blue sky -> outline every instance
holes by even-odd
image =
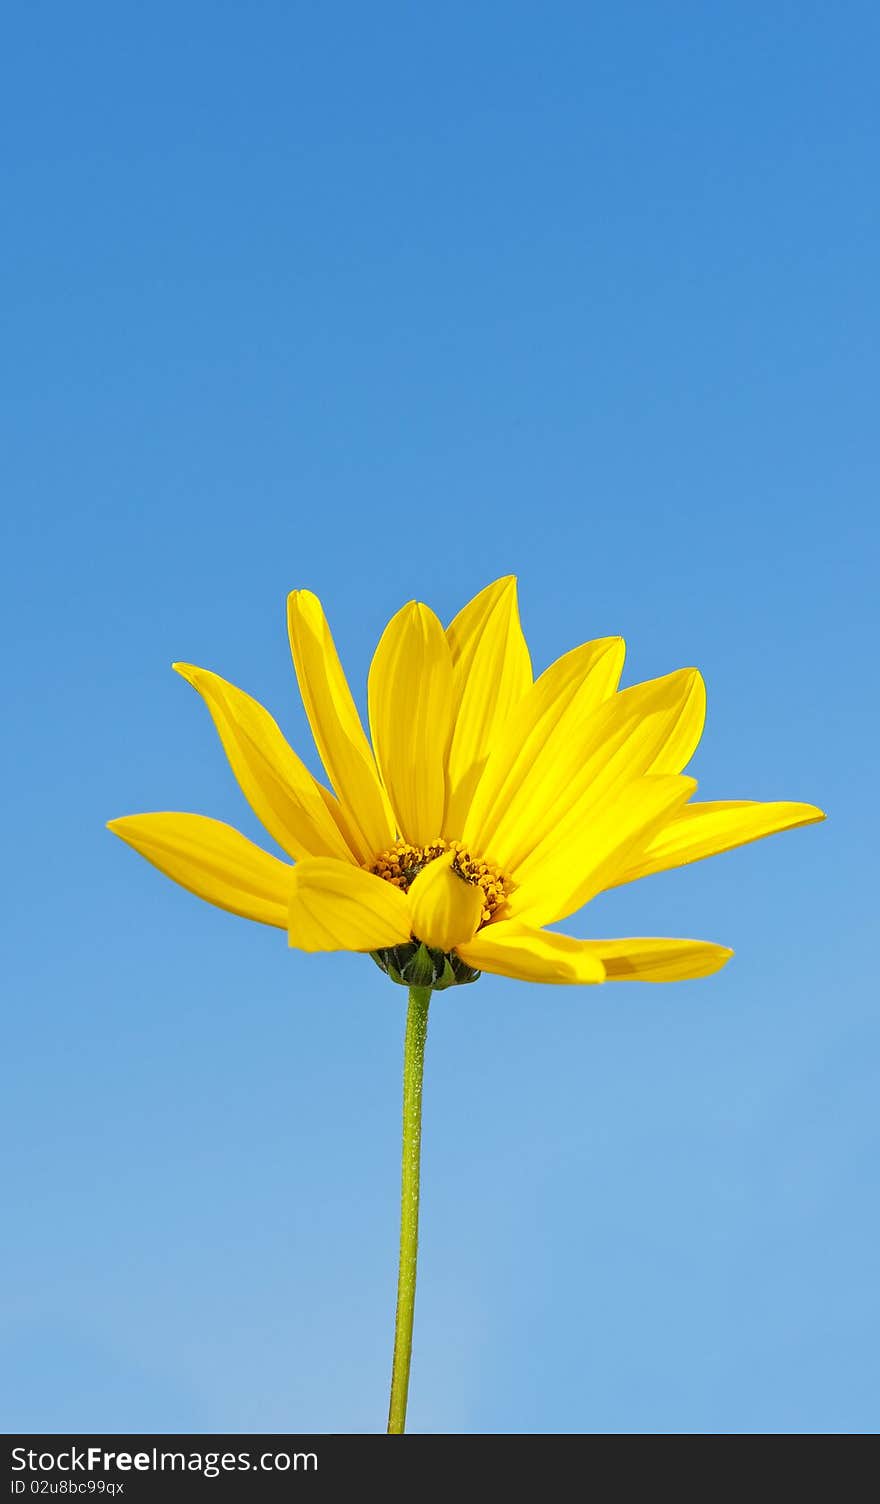
[[[358,694],[384,620],[415,594],[448,619],[487,580],[513,570],[536,666],[590,636],[625,634],[628,683],[695,662],[709,683],[708,727],[693,765],[704,798],[804,798],[828,809],[829,821],[603,897],[576,920],[580,934],[685,934],[731,943],[737,957],[717,979],[663,987],[539,988],[488,978],[434,1002],[426,1079],[423,1232],[410,1429],[439,1432],[874,1432],[878,1418],[876,869],[874,820],[878,321],[877,8],[866,3],[698,5],[166,5],[33,4],[8,17],[2,71],[6,180],[2,245],[5,702],[5,1029],[0,1414],[8,1431],[371,1431],[384,1427],[395,1278],[402,994],[365,959],[289,954],[283,935],[219,913],[174,887],[104,831],[106,818],[146,809],[195,809],[258,833],[198,700],[168,666],[178,657],[216,670],[262,699],[315,767],[287,651],[283,599],[297,585],[321,594]]]

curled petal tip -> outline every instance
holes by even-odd
[[[319,599],[314,592],[303,587],[297,587],[289,592],[287,598],[288,607],[300,604],[305,605],[310,605],[319,604]]]

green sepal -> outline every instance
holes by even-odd
[[[371,952],[371,957],[380,968],[395,984],[409,987],[413,986],[443,990],[455,985],[468,984],[478,979],[480,972],[468,966],[454,952],[448,953],[427,947],[423,942],[413,941],[407,944]]]
[[[400,973],[408,985],[425,988],[433,987],[436,979],[437,971],[436,952],[432,952],[421,942]]]
[[[434,984],[434,990],[438,991],[447,989],[448,987],[456,985],[456,978],[448,955],[443,955],[443,970],[440,976]]]

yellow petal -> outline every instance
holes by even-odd
[[[674,817],[696,790],[696,780],[681,776],[651,775],[634,780],[617,794],[595,805],[588,789],[583,805],[575,804],[563,820],[515,872],[516,887],[507,905],[505,915],[544,925],[567,917],[612,883],[633,850],[642,850],[653,833]]]
[[[438,837],[443,825],[446,797],[446,759],[452,728],[452,665],[448,641],[438,618],[427,606],[411,601],[392,618],[381,637],[369,672],[368,693],[370,725],[376,757],[401,835],[412,844],[426,844]]]
[[[348,863],[317,857],[297,864],[293,872],[288,919],[289,945],[309,952],[344,950],[366,952],[408,942],[411,934],[408,903],[405,893],[387,882]]]
[[[509,575],[488,586],[462,609],[447,629],[453,665],[453,704],[454,726],[448,761],[449,789],[444,833],[455,839],[462,831],[469,803],[492,746],[502,732],[513,709],[532,684],[531,660],[519,620],[515,577]]]
[[[246,918],[282,928],[287,928],[288,897],[293,868],[261,849],[227,824],[192,813],[160,812],[121,817],[108,823],[108,828],[178,884],[216,906]]]
[[[478,969],[524,981],[565,984],[602,982],[605,974],[603,964],[580,940],[511,920],[486,925],[468,944],[457,946],[457,951],[465,963]]]
[[[451,853],[428,864],[416,877],[409,891],[412,934],[431,948],[449,951],[472,938],[480,922],[484,905],[484,896],[481,888],[466,881],[451,869],[455,855]]]
[[[613,940],[599,940],[584,942],[603,963],[608,980],[635,980],[653,982],[665,982],[705,977],[719,971],[734,955],[731,949],[707,941],[666,938],[636,938]]]
[[[552,664],[516,705],[497,743],[493,746],[464,824],[464,841],[484,853],[494,850],[493,841],[511,804],[519,796],[528,797],[534,784],[534,764],[544,746],[574,740],[599,706],[614,695],[622,669],[625,649],[621,638],[607,638],[580,645]]]
[[[342,819],[360,859],[367,861],[394,841],[394,824],[388,800],[378,778],[375,763],[319,600],[309,590],[293,591],[288,599],[288,621],[291,649],[302,698],[321,759],[340,802]]]
[[[811,804],[786,802],[720,801],[690,805],[654,835],[641,853],[636,853],[614,880],[615,885],[690,863],[737,847],[775,833],[824,820],[824,812]]]
[[[214,673],[181,662],[172,666],[199,692],[209,709],[236,778],[254,813],[273,837],[293,858],[321,855],[348,857],[352,855],[325,801],[328,796],[290,747],[273,718],[257,701]]]
[[[527,733],[492,810],[474,831],[468,824],[467,844],[514,876],[527,857],[559,828],[577,805],[581,814],[588,808],[606,802],[634,779],[656,769],[670,738],[682,747],[680,732],[684,708],[693,702],[695,670],[688,669],[628,689],[601,704],[586,718],[571,728],[568,716],[544,718]],[[481,801],[484,784],[492,773],[493,755],[478,791],[476,803]]]

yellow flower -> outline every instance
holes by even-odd
[[[394,616],[382,635],[369,672],[368,699],[372,746],[365,733],[319,601],[309,591],[294,591],[288,601],[290,643],[300,691],[332,792],[312,776],[260,704],[215,674],[183,663],[174,666],[204,698],[245,798],[292,864],[268,854],[226,824],[192,813],[151,813],[115,819],[108,827],[174,880],[220,908],[288,931],[291,945],[307,951],[347,950],[370,953],[396,981],[440,988],[487,971],[534,982],[666,981],[709,975],[730,959],[731,950],[705,941],[663,938],[580,941],[543,927],[571,916],[600,891],[823,818],[819,808],[800,803],[690,802],[697,784],[683,773],[704,728],[705,692],[700,673],[689,668],[618,691],[625,647],[618,637],[589,642],[566,653],[534,681],[518,614],[515,581],[507,576],[482,590],[445,629],[429,607],[412,601]]]

